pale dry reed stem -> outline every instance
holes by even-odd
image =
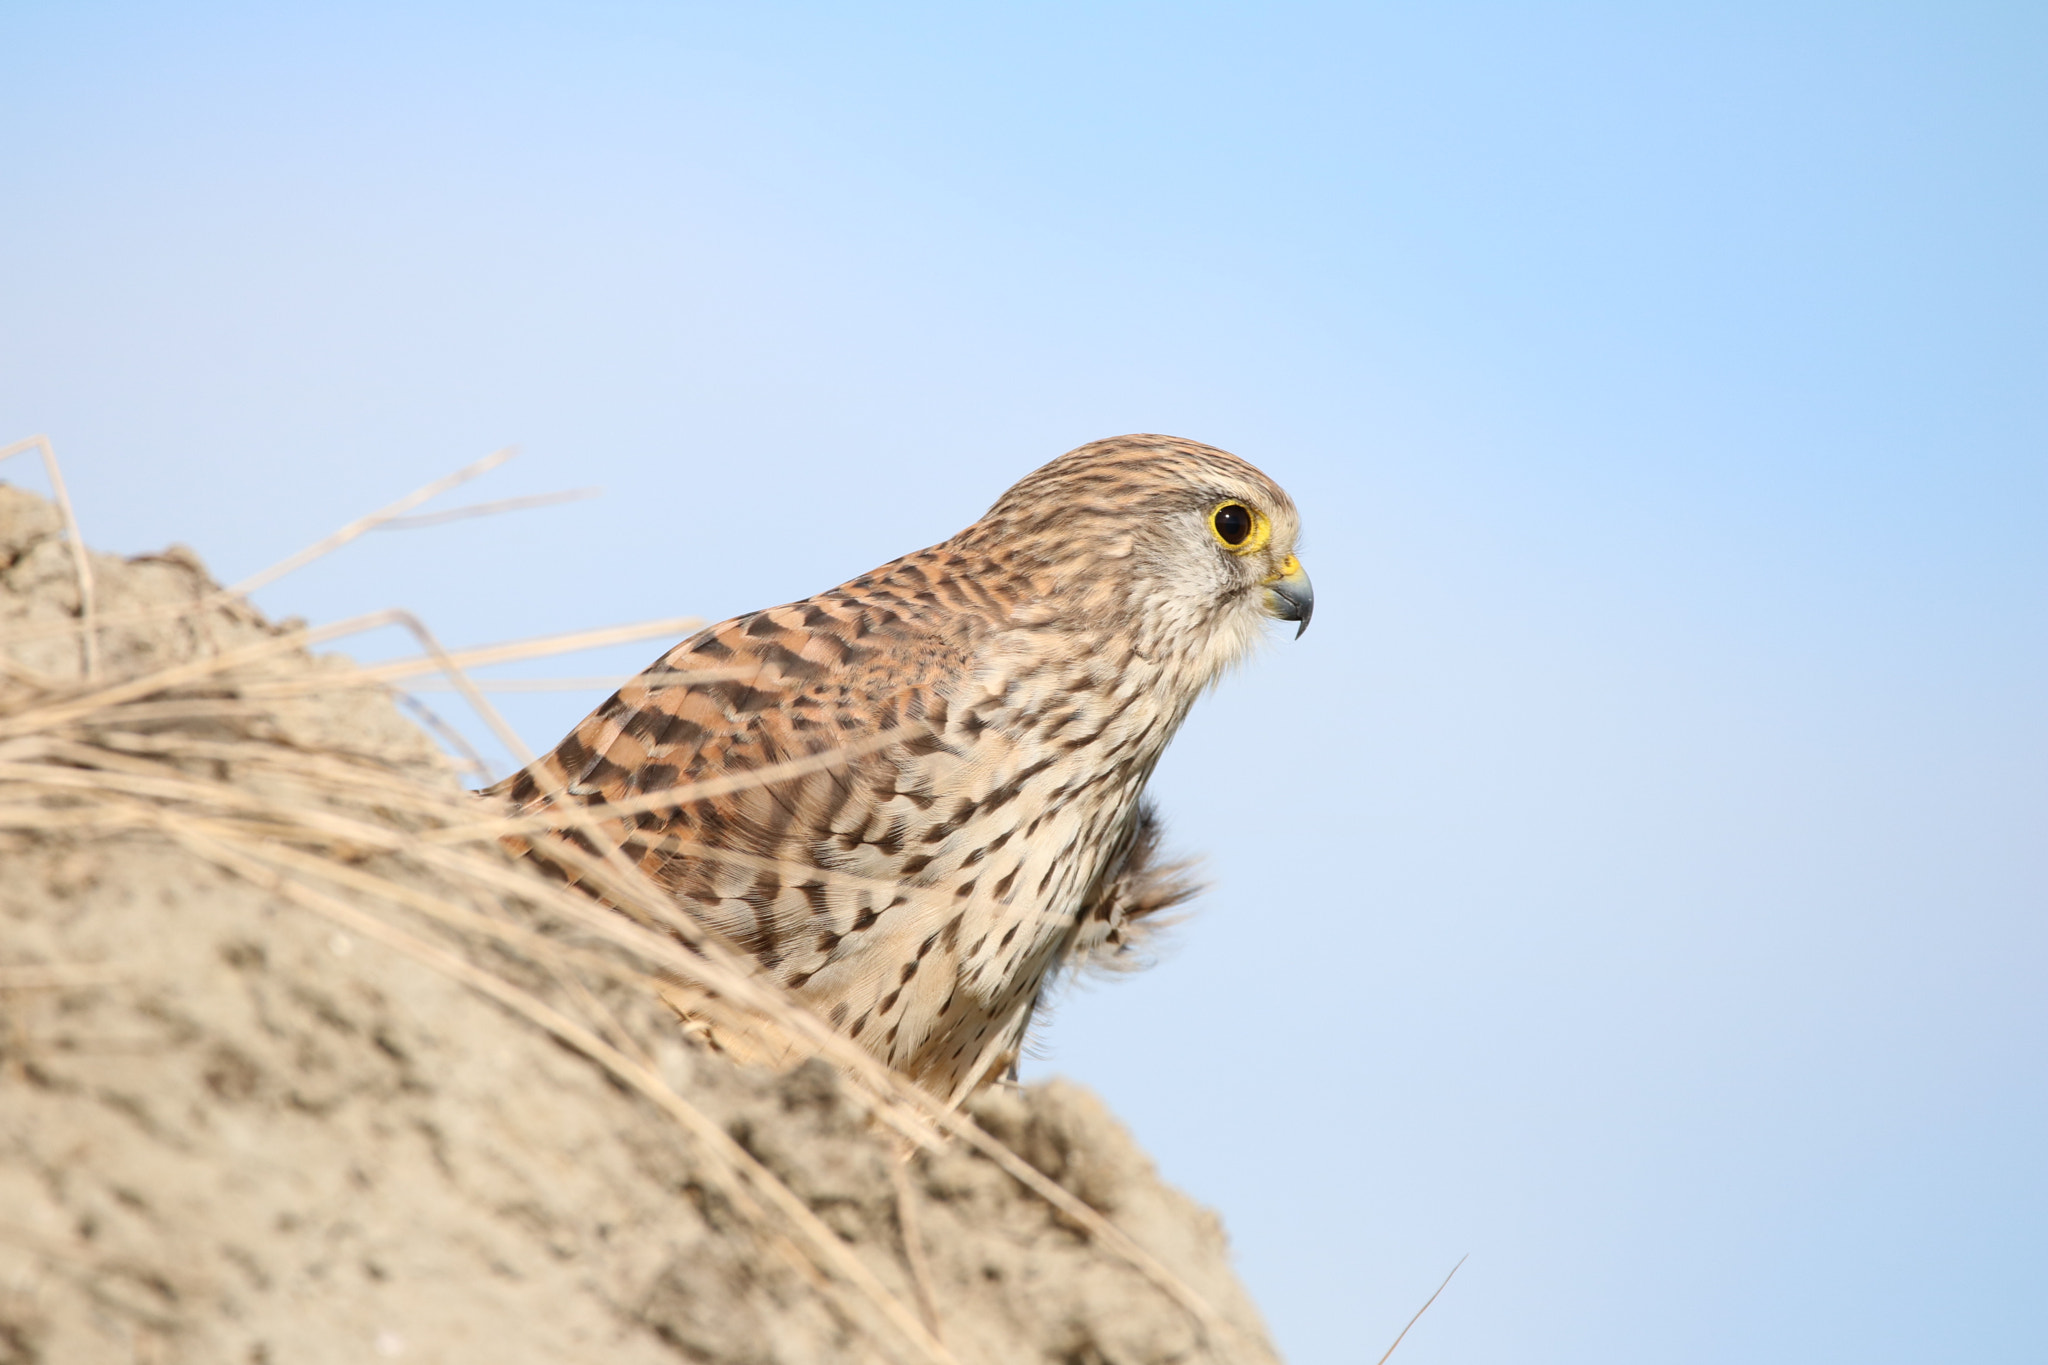
[[[96,588],[90,557],[52,445],[47,435],[37,434],[0,448],[0,461],[30,449],[38,449],[64,523],[80,597],[80,629],[82,633],[83,672],[88,681],[96,681],[100,672]]]
[[[350,523],[318,542],[224,590],[225,595],[243,597],[330,553],[446,491],[499,467],[518,453],[517,447],[507,446],[422,487],[391,504]]]
[[[925,727],[913,724],[894,727],[864,740],[736,774],[693,781],[626,800],[587,806],[573,800],[569,804],[547,806],[540,814],[498,819],[439,831],[436,837],[451,842],[550,832],[577,811],[599,820],[619,818],[766,786],[842,765],[903,741]]]
[[[501,644],[449,652],[446,661],[423,658],[401,660],[360,668],[367,681],[385,682],[439,671],[449,664],[465,669],[585,650],[656,637],[671,638],[693,632],[706,624],[700,617],[674,617],[610,627],[543,636]],[[692,672],[680,676],[697,677]]]
[[[490,516],[508,512],[560,505],[597,498],[605,492],[600,486],[513,497],[448,509],[441,512],[384,518],[373,530],[405,530],[425,528],[460,520]]]
[[[1375,1365],[1384,1365],[1401,1343],[1410,1330],[1434,1302],[1469,1257],[1469,1253],[1455,1264],[1439,1286],[1411,1318]]]

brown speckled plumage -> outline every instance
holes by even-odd
[[[1306,621],[1308,585],[1292,556],[1298,517],[1285,493],[1250,465],[1219,450],[1163,436],[1130,436],[1083,446],[1026,477],[965,531],[812,598],[734,618],[681,643],[597,709],[536,767],[493,788],[529,814],[567,797],[589,807],[605,834],[697,920],[725,937],[842,1031],[941,1094],[963,1091],[1012,1057],[1043,987],[1058,971],[1122,955],[1149,915],[1192,894],[1175,869],[1155,864],[1156,829],[1141,794],[1158,758],[1197,695],[1253,644],[1266,615]],[[866,741],[868,751],[818,771],[636,814],[604,818],[605,806]],[[1219,504],[1248,508],[1259,528],[1239,546],[1214,529]]]

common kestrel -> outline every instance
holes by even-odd
[[[493,789],[529,815],[569,800],[697,922],[723,936],[845,1034],[940,1095],[961,1094],[1010,1064],[1045,986],[1064,970],[1124,956],[1149,915],[1192,894],[1173,869],[1155,864],[1156,826],[1142,793],[1157,761],[1197,696],[1252,647],[1267,617],[1308,625],[1314,597],[1294,553],[1299,515],[1286,493],[1252,465],[1221,450],[1168,436],[1130,435],[1083,446],[1030,473],[966,530],[814,597],[731,619],[685,640],[603,703],[546,757]],[[707,794],[702,784],[833,751],[844,757],[785,778]],[[612,805],[674,790],[676,804],[606,816]]]

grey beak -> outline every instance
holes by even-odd
[[[1314,595],[1311,581],[1296,559],[1290,556],[1282,567],[1282,573],[1266,583],[1265,610],[1279,620],[1299,622],[1296,638],[1305,632],[1313,613]]]

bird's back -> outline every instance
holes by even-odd
[[[567,799],[587,808],[607,837],[688,911],[887,1062],[947,1093],[1011,1053],[1044,979],[1064,958],[1117,940],[1123,912],[1089,915],[1133,844],[1141,787],[1178,714],[1165,714],[1119,660],[1075,649],[1067,635],[1017,624],[1012,608],[1043,591],[1030,573],[950,542],[911,555],[810,599],[737,617],[682,642],[599,707],[535,767],[491,789],[529,814]],[[607,818],[606,809],[673,791],[677,802]]]

